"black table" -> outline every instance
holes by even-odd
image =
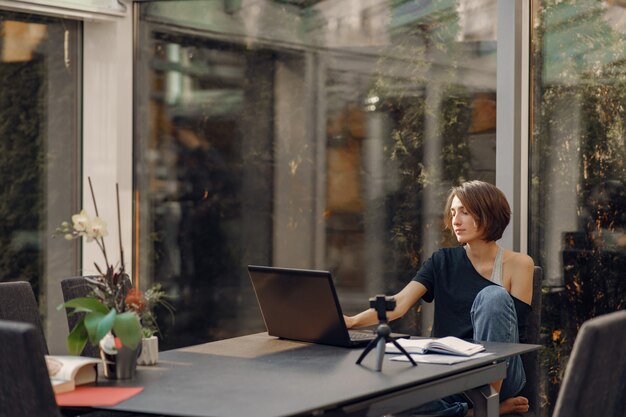
[[[341,348],[282,340],[261,333],[163,352],[156,367],[138,367],[137,376],[132,381],[112,381],[105,384],[146,387],[141,393],[109,409],[172,416],[203,416],[238,417],[246,416],[347,415],[376,416],[401,411],[444,396],[470,390],[477,416],[498,416],[498,394],[487,384],[505,377],[505,357],[538,349],[537,345],[485,343],[487,349],[492,355],[453,365],[418,364],[416,368],[405,362],[390,361],[386,356],[381,373],[375,371],[375,350],[359,365],[354,364],[362,350]]]

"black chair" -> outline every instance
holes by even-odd
[[[31,416],[61,417],[61,413],[57,407],[44,358],[45,352],[42,348],[40,330],[33,325],[28,323],[13,321],[0,320],[0,383],[0,417]]]
[[[528,398],[529,402],[529,412],[518,414],[508,414],[501,417],[510,417],[517,416],[532,417],[540,415],[540,392],[541,388],[540,384],[541,378],[540,355],[540,351],[534,351],[522,355],[521,357],[527,381],[525,386],[518,395]],[[542,268],[535,265],[533,276],[532,303],[531,304],[532,309],[528,319],[525,334],[520,335],[520,343],[540,344],[540,334],[542,299],[542,294],[541,290],[543,277]]]
[[[40,351],[44,354],[48,354],[48,349],[37,302],[30,283],[25,281],[19,281],[15,282],[0,282],[0,319],[28,323],[34,326]]]
[[[583,323],[576,338],[571,355],[566,368],[563,380],[555,406],[553,417],[587,416],[620,417],[626,417],[626,311],[622,310],[591,319]]]
[[[525,396],[529,401],[529,412],[524,416],[533,416],[539,414],[540,402],[541,380],[540,351],[533,351],[521,356],[527,381],[525,386],[520,395]],[[542,300],[542,287],[543,275],[542,268],[536,266],[534,270],[533,279],[532,311],[528,318],[526,330],[526,334],[521,338],[521,342],[532,344],[541,344],[540,335]]]
[[[63,279],[61,282],[61,286],[64,302],[68,301],[75,298],[88,296],[92,290],[82,275],[78,277],[74,277]],[[71,331],[82,316],[84,316],[84,313],[69,314],[69,310],[66,308],[66,314],[69,331]],[[82,356],[96,357],[96,358],[100,357],[99,349],[89,343],[87,344],[81,353]]]
[[[85,297],[91,294],[91,288],[84,276],[80,276],[63,279],[61,282],[61,286],[63,297],[65,302],[78,297]],[[83,315],[84,317],[84,313],[68,314],[70,310],[66,309],[66,314],[69,330],[71,331]],[[87,343],[87,344],[81,353],[82,356],[96,357],[96,358],[100,357],[99,348]],[[132,286],[130,279],[126,277],[124,284],[128,291]]]
[[[3,385],[0,389],[0,417],[9,416],[70,416],[99,417],[128,416],[128,413],[117,413],[110,411],[94,411],[78,409],[62,412],[58,410],[50,384],[44,357],[48,351],[38,306],[30,283],[23,281],[16,282],[0,282],[0,320],[9,321],[16,324],[26,324],[33,328],[28,331],[22,329],[18,331],[29,335],[23,337],[28,338],[29,346],[35,345],[31,351],[20,351],[20,355],[25,355],[26,359],[5,353],[5,346],[0,337],[0,355],[3,355],[0,359],[0,377]],[[35,390],[40,401],[31,401],[29,396],[21,395],[22,389],[19,384],[14,384],[15,388],[7,387],[5,392],[5,378],[10,386],[21,371],[22,365],[28,363],[28,369],[23,370],[24,376],[31,372],[38,372],[36,368],[30,369],[31,364],[34,367],[39,365],[30,363],[30,361],[37,362],[40,354],[45,378],[37,377],[36,381],[45,381],[49,387],[52,397],[52,409],[47,403],[46,384],[39,385],[32,376],[33,387],[26,386],[26,390]],[[16,370],[10,367],[5,367],[3,360],[13,361]],[[34,407],[32,413],[9,412],[13,410],[32,410],[26,407]],[[14,404],[5,399],[5,393],[11,397]],[[17,404],[21,402],[29,402],[33,404]],[[17,330],[11,324],[12,332]],[[7,404],[6,411],[4,406],[5,402]]]

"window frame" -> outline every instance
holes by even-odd
[[[512,210],[511,221],[499,243],[506,248],[526,253],[528,249],[528,234],[529,198],[528,194],[529,170],[528,166],[530,133],[529,126],[530,67],[530,2],[523,0],[497,0],[498,25],[497,40],[497,88],[496,171],[496,184],[506,195]]]
[[[119,241],[117,235],[117,209],[114,185],[119,184],[122,233],[122,244],[125,249],[124,256],[128,271],[132,271],[133,203],[132,153],[133,129],[133,26],[133,0],[107,0],[110,7],[105,6],[104,2],[70,5],[66,2],[54,1],[14,1],[0,0],[0,9],[37,15],[83,21],[82,46],[82,84],[79,88],[79,116],[79,137],[75,139],[81,144],[81,184],[67,184],[71,187],[80,186],[82,206],[93,213],[93,206],[87,178],[91,177],[95,190],[100,216],[109,224],[110,236],[107,240],[107,247],[113,263],[119,261]],[[60,291],[55,290],[63,277],[49,277],[45,288],[49,295],[45,308],[47,340],[51,352],[60,352],[64,349],[67,332],[63,311],[57,311]],[[101,255],[96,245],[83,245],[82,264],[85,273],[92,271],[94,262],[102,264]]]

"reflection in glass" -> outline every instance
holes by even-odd
[[[345,312],[362,310],[373,293],[394,293],[410,279],[420,264],[437,246],[455,244],[442,232],[441,213],[448,188],[470,178],[495,182],[495,2],[457,1],[404,2],[346,0],[338,1],[260,1],[152,2],[140,4],[137,73],[135,177],[139,200],[139,280],[162,282],[173,294],[178,313],[174,322],[164,328],[166,348],[264,330],[245,267],[249,264],[325,269],[333,273]],[[415,334],[430,332],[416,310],[393,326]]]
[[[68,184],[77,184],[79,176],[79,139],[80,125],[78,121],[80,66],[78,59],[78,38],[80,23],[71,21],[0,11],[0,272],[0,280],[24,280],[30,282],[39,301],[44,318],[56,310],[56,301],[61,297],[57,279],[78,274],[78,247],[72,252],[65,243],[53,244],[52,235],[60,221],[76,210],[78,199],[76,188]],[[50,348],[55,350],[55,337],[49,337]],[[53,325],[49,320],[46,325],[49,332]],[[66,326],[61,322],[63,332]]]
[[[546,348],[544,361],[548,410],[550,416],[565,364],[580,324],[589,318],[626,307],[626,283],[622,272],[626,267],[626,107],[626,19],[626,5],[622,0],[599,1],[573,1],[541,1],[534,15],[534,46],[533,133],[531,149],[530,254],[544,270],[546,291],[543,316]]]

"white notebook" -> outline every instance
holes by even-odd
[[[461,356],[446,354],[410,354],[414,361],[420,363],[450,365],[479,358],[486,356],[493,355],[493,353],[487,352],[480,352],[470,356]],[[400,355],[389,358],[393,361],[409,361],[405,355]]]
[[[468,357],[485,350],[484,346],[466,341],[456,337],[450,336],[448,337],[434,339],[430,338],[414,339],[401,339],[396,341],[409,353],[423,354],[427,352]],[[391,343],[386,343],[386,353],[402,353]]]

